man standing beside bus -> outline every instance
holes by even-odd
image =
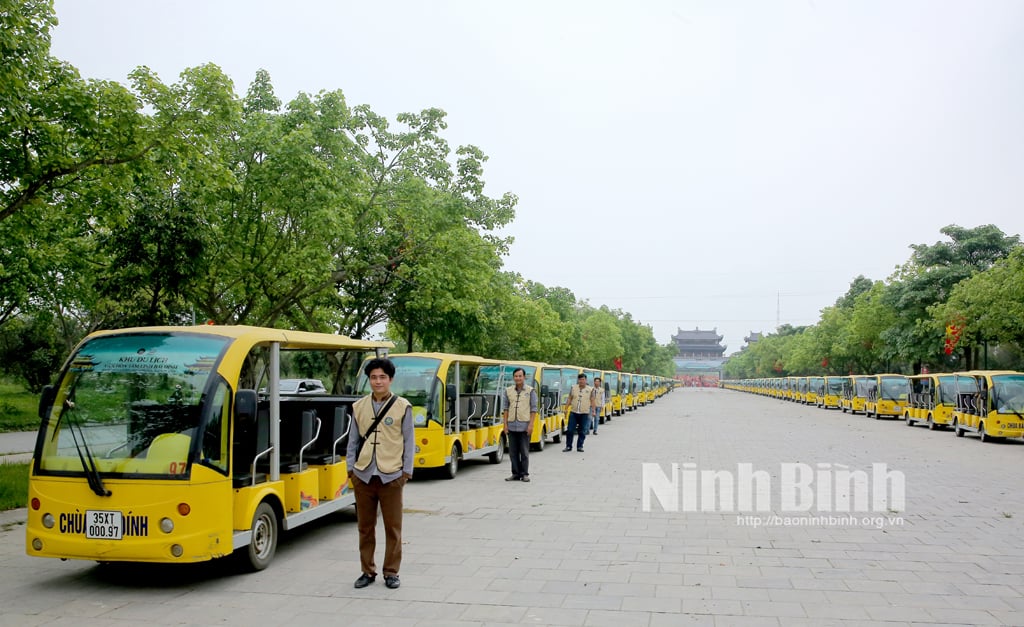
[[[503,402],[503,427],[507,438],[511,460],[511,476],[504,480],[530,482],[528,463],[529,449],[534,423],[534,417],[538,412],[538,398],[536,392],[532,387],[525,385],[525,370],[518,366],[513,372],[514,385],[507,388]]]
[[[594,381],[592,401],[591,405],[592,435],[598,435],[598,427],[603,410],[605,400],[603,382],[600,377],[595,377]]]
[[[349,437],[347,452],[348,474],[354,488],[362,574],[354,583],[354,588],[363,588],[375,581],[377,573],[374,557],[376,542],[376,525],[378,506],[383,518],[386,541],[383,570],[386,587],[394,589],[400,587],[399,570],[402,554],[403,488],[413,473],[414,431],[411,404],[405,399],[392,394],[389,388],[396,371],[394,364],[387,358],[376,358],[369,361],[364,368],[372,393],[353,403],[355,434]]]
[[[578,385],[571,388],[568,397],[566,408],[569,412],[569,420],[566,438],[566,446],[562,452],[572,451],[574,432],[578,437],[576,451],[582,452],[589,424],[593,395],[593,389],[587,385],[587,374],[579,373],[578,378]]]

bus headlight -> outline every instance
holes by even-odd
[[[160,520],[160,529],[165,533],[171,533],[174,529],[174,522],[169,518],[165,517]]]
[[[42,523],[45,528],[50,529],[54,528],[55,521],[54,517],[51,513],[47,513],[42,516]]]

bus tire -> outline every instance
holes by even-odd
[[[537,443],[531,443],[530,448],[532,451],[539,452],[544,450],[545,441],[547,434],[546,429],[542,428],[541,434],[539,439]]]
[[[957,418],[954,418],[953,423],[953,427],[956,437],[963,437],[965,432],[961,427]]]
[[[449,461],[444,468],[444,477],[449,480],[455,478],[458,472],[459,466],[459,448],[458,444],[453,444]]]
[[[932,414],[928,415],[927,425],[929,430],[936,430],[938,426],[934,421],[934,418]]]
[[[915,421],[911,417],[909,412],[905,412],[904,416],[907,427],[911,427],[915,425]]]
[[[555,430],[554,434],[552,436],[552,442],[557,444],[561,442],[561,425],[559,425],[559,428]]]
[[[254,513],[251,525],[251,536],[249,545],[244,549],[244,565],[251,571],[260,571],[268,567],[275,555],[279,532],[279,524],[275,510],[271,505],[264,501],[259,504]]]
[[[984,421],[979,424],[979,441],[984,443],[988,443],[995,442],[1001,439],[991,435],[986,432],[984,426]]]
[[[498,464],[502,462],[507,444],[506,436],[503,433],[499,438],[497,450],[488,455],[488,459],[491,464]]]

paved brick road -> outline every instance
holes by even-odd
[[[351,588],[359,569],[354,518],[351,512],[285,537],[272,567],[258,574],[234,575],[223,562],[181,567],[157,566],[98,567],[92,563],[34,559],[24,556],[23,512],[0,515],[0,625],[244,625],[317,624],[458,625],[842,625],[985,624],[1024,625],[1024,441],[988,444],[890,421],[876,421],[723,390],[684,389],[602,428],[599,436],[588,438],[585,453],[562,453],[559,445],[531,455],[532,484],[505,483],[509,465],[466,464],[455,481],[419,478],[406,488],[405,553],[400,590],[388,590],[379,582],[361,591]],[[906,505],[882,525],[749,526],[738,521],[736,512],[689,513],[642,510],[641,464],[652,461],[667,473],[671,463],[694,463],[696,469],[735,471],[739,462],[771,474],[774,510],[752,514],[765,521],[779,514],[780,462],[843,464],[856,471],[879,461],[905,474]]]

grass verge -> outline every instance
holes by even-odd
[[[23,386],[7,379],[0,379],[0,432],[37,431],[40,422],[37,414],[39,400],[38,396],[25,390]]]
[[[29,463],[0,463],[0,511],[26,507],[27,503],[29,468]]]

